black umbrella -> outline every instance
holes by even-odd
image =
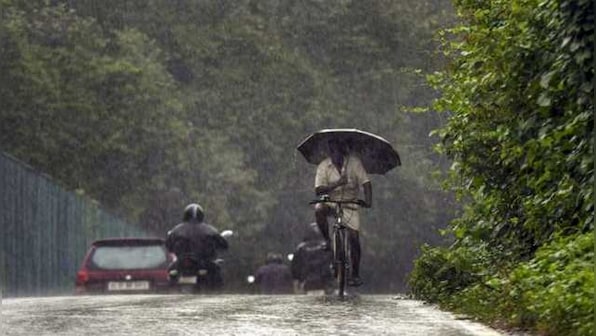
[[[318,164],[323,160],[329,156],[328,142],[333,139],[343,141],[350,147],[350,151],[360,157],[360,158],[368,174],[383,174],[397,166],[401,165],[401,161],[397,152],[388,141],[377,135],[356,129],[324,129],[310,135],[299,144],[297,148],[310,164]]]

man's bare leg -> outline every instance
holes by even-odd
[[[328,248],[330,241],[329,231],[329,227],[328,223],[327,218],[331,213],[332,209],[326,205],[322,204],[316,204],[315,208],[315,212],[316,222],[320,232],[327,243]]]
[[[361,250],[359,238],[359,232],[352,229],[348,229],[348,238],[350,246],[351,252],[351,260],[352,272],[351,277],[349,281],[349,285],[354,286],[358,286],[362,285],[362,280],[360,279],[359,272]]]

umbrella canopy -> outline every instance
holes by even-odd
[[[368,174],[383,174],[397,166],[401,165],[401,161],[397,152],[388,141],[377,135],[356,129],[324,129],[310,135],[299,144],[297,148],[309,163],[318,164],[329,156],[328,140],[338,140],[346,142],[350,146],[350,151],[360,158]]]

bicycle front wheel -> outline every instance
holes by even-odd
[[[335,262],[337,278],[338,294],[340,298],[344,297],[347,279],[346,264],[347,266],[346,257],[347,257],[344,248],[346,240],[345,234],[344,230],[337,230],[335,237],[335,256],[336,254]]]

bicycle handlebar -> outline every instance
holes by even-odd
[[[356,205],[363,206],[364,202],[364,201],[359,199],[353,200],[340,200],[322,199],[316,199],[318,200],[313,200],[308,203],[312,205],[320,203],[326,203],[345,204],[351,204]]]

